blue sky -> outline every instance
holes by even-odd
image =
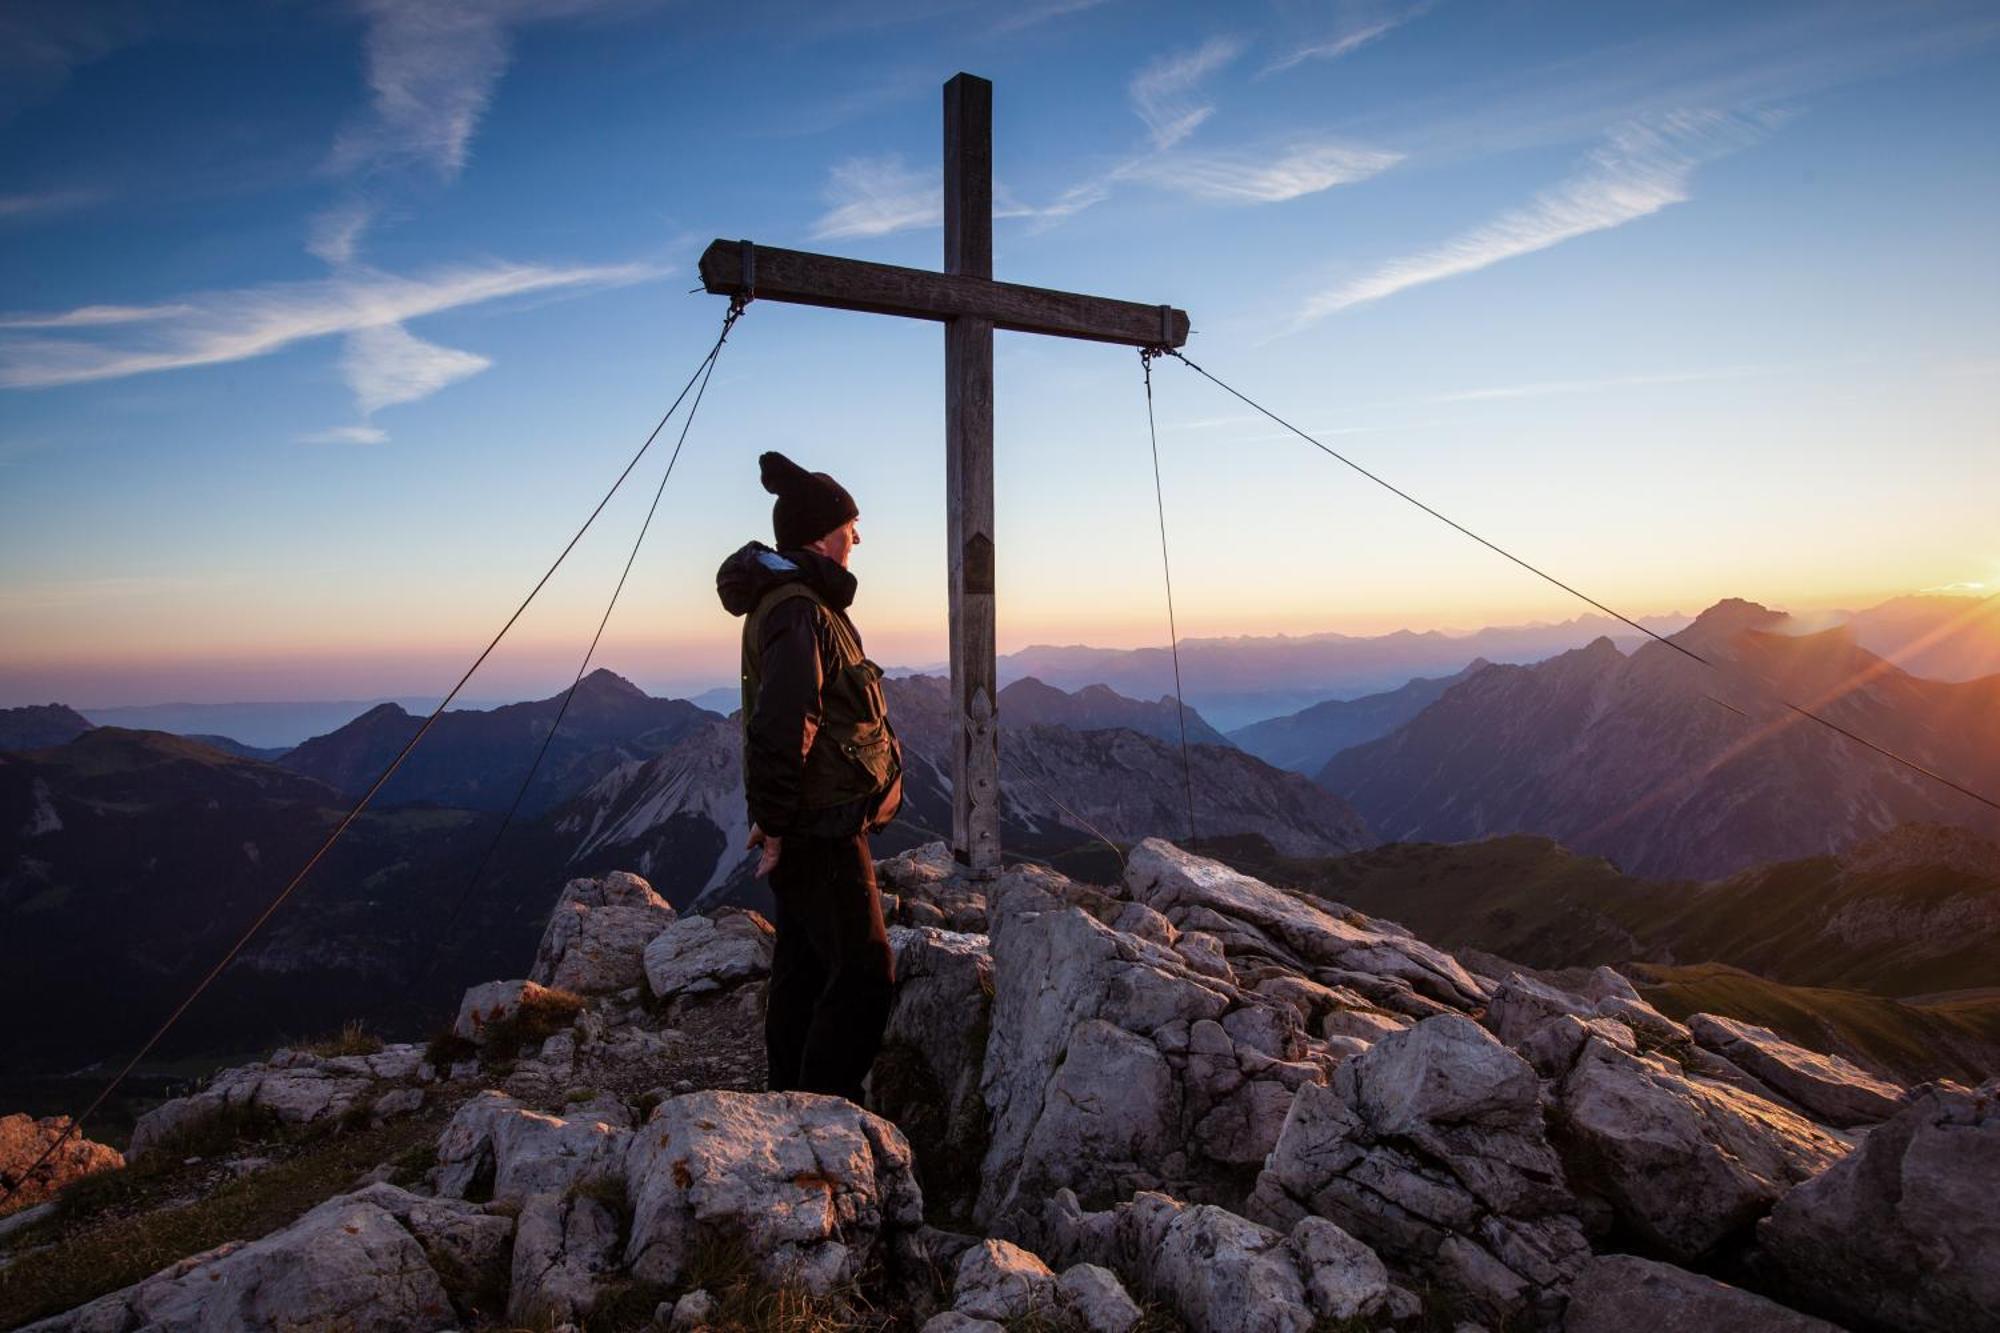
[[[420,695],[447,685],[586,514],[714,335],[723,303],[688,291],[699,251],[716,235],[936,266],[940,84],[959,68],[996,80],[996,276],[1188,308],[1195,359],[1461,520],[1635,614],[1694,608],[1730,594],[1804,608],[2000,579],[1992,497],[2000,487],[2000,269],[1990,231],[2000,202],[2000,20],[1987,5],[1276,4],[1223,7],[1099,3],[682,6],[582,0],[496,0],[495,4],[13,5],[0,30],[0,704]],[[709,590],[721,556],[769,527],[753,457],[772,446],[841,477],[863,506],[859,619],[881,661],[938,661],[944,625],[941,333],[933,324],[754,305],[729,347],[598,660],[660,690],[729,680],[735,630]],[[1166,364],[1155,373],[1181,632],[1200,635],[1472,625],[1573,615],[1569,602]],[[1000,642],[1156,643],[1166,628],[1138,361],[1130,350],[1003,334],[996,357]],[[649,499],[664,453],[646,463],[471,694],[547,693],[573,670]]]

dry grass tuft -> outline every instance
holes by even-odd
[[[365,1056],[379,1053],[385,1045],[380,1037],[367,1032],[362,1021],[355,1019],[347,1022],[337,1035],[298,1044],[293,1048],[319,1057]]]

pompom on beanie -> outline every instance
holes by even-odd
[[[827,473],[807,471],[782,454],[774,451],[759,455],[761,484],[776,497],[773,512],[774,533],[778,549],[803,548],[858,517],[858,507],[848,492]]]

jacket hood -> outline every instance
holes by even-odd
[[[717,594],[725,610],[734,616],[746,616],[769,591],[788,582],[805,582],[829,605],[840,611],[851,605],[859,585],[854,575],[834,561],[814,551],[800,549],[774,550],[762,542],[752,541],[729,556],[717,572]]]

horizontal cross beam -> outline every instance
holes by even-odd
[[[1189,333],[1189,317],[1183,310],[1038,288],[960,274],[949,274],[717,239],[704,251],[698,270],[708,293],[945,321],[964,316],[991,320],[995,328],[1141,347],[1182,347]]]

